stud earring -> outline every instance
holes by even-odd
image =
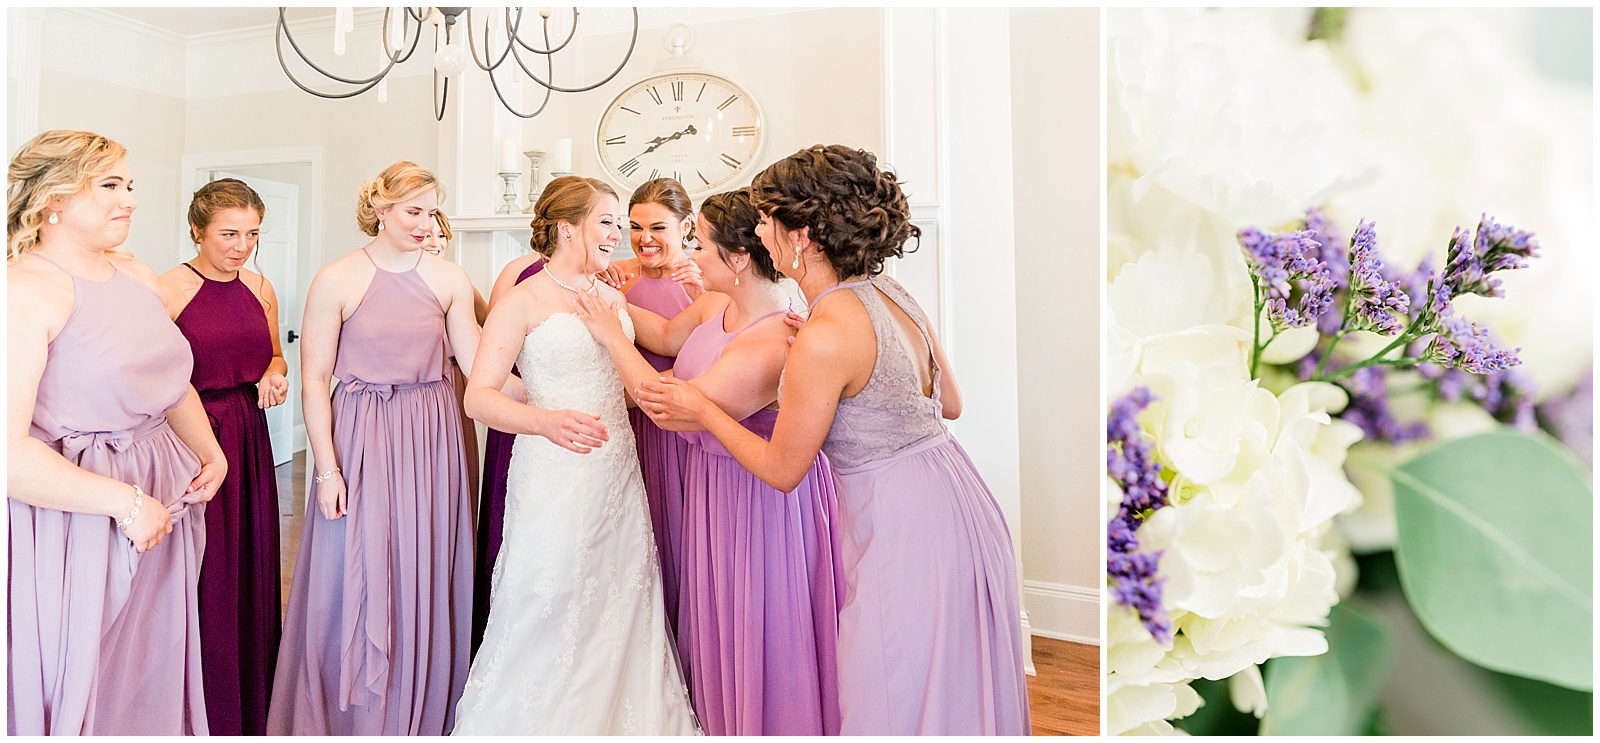
[[[57,213],[51,213],[48,218],[48,222],[53,225],[59,223],[59,217]]]

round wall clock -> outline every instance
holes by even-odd
[[[764,119],[757,101],[743,88],[724,77],[697,70],[683,70],[649,77],[624,90],[604,109],[595,132],[599,162],[612,180],[623,187],[623,200],[640,185],[659,176],[678,179],[692,198],[733,187],[752,169],[760,155],[764,139]]]

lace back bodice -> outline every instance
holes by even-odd
[[[900,340],[902,329],[882,299],[886,295],[916,323],[921,335],[921,343],[911,343],[912,347],[926,349],[930,355],[932,346],[925,313],[904,288],[888,276],[879,276],[871,279],[839,285],[854,292],[868,311],[876,338],[877,356],[870,380],[857,395],[840,400],[833,424],[823,446],[824,452],[838,468],[850,468],[879,460],[946,432],[941,413],[940,386],[942,371],[936,363],[932,364],[933,395],[923,396],[915,363]]]

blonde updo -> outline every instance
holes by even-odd
[[[549,259],[558,245],[558,227],[561,222],[580,227],[603,193],[616,198],[616,193],[610,185],[597,179],[578,176],[564,176],[550,181],[545,187],[535,205],[534,217],[530,224],[531,231],[530,248]]]
[[[37,246],[45,209],[53,200],[75,197],[83,193],[93,180],[107,173],[127,155],[121,144],[92,132],[77,130],[50,130],[37,135],[22,147],[11,160],[8,173],[7,257],[10,262]]]
[[[445,191],[432,171],[411,161],[400,161],[388,167],[376,178],[365,183],[360,190],[356,212],[359,227],[365,234],[375,237],[379,230],[379,221],[375,211],[409,200],[428,188],[436,191],[441,205],[445,199]]]

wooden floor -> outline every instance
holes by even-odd
[[[1099,647],[1034,636],[1032,643],[1037,676],[1027,678],[1034,735],[1099,735]],[[304,453],[299,453],[292,461],[276,468],[280,498],[280,525],[282,560],[282,599],[286,605],[304,518]]]

